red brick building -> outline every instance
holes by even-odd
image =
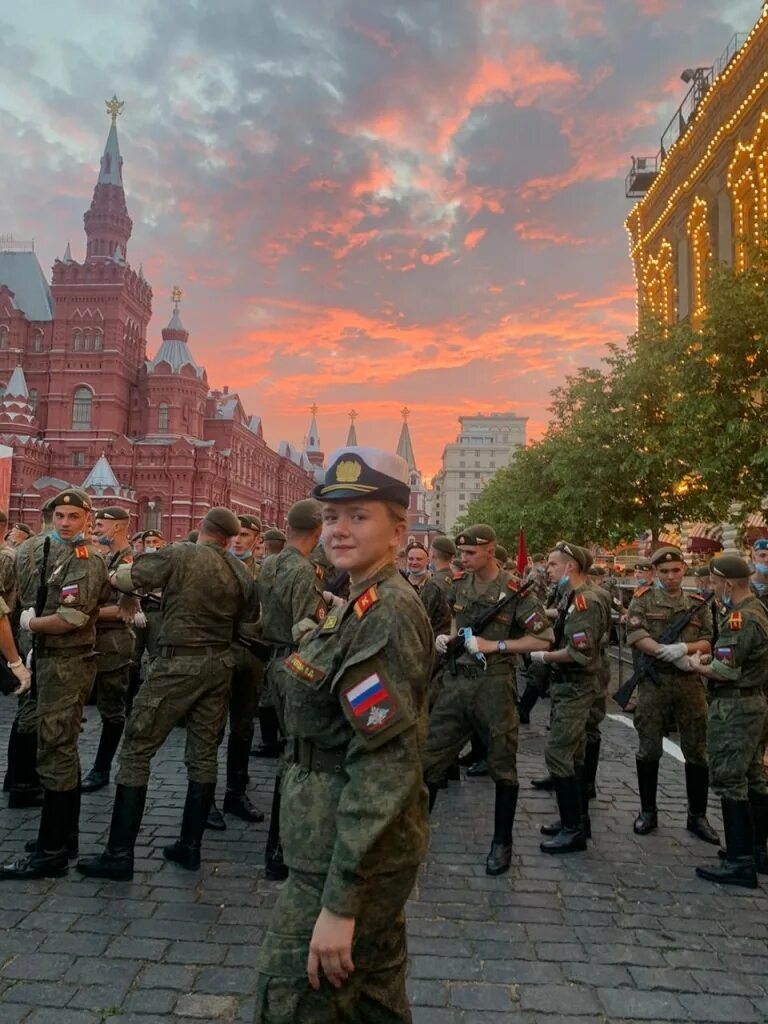
[[[195,362],[179,311],[180,291],[174,289],[172,314],[154,358],[147,358],[147,333],[152,311],[152,291],[140,268],[136,272],[127,261],[132,228],[124,194],[116,121],[121,104],[107,104],[112,120],[90,209],[85,213],[86,255],[82,263],[72,259],[69,244],[62,260],[56,259],[49,287],[31,244],[0,239],[0,443],[13,448],[9,516],[36,525],[42,504],[65,484],[85,485],[100,506],[118,499],[132,510],[137,528],[160,528],[170,539],[187,535],[211,505],[227,505],[238,511],[255,511],[268,523],[283,524],[289,506],[308,494],[321,459],[313,415],[313,451],[301,451],[284,441],[275,452],[265,443],[259,417],[247,414],[237,393],[209,389],[205,368]]]

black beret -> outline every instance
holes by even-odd
[[[438,536],[432,540],[431,545],[434,549],[442,554],[452,557],[456,554],[456,548],[455,544],[451,538],[446,536]]]
[[[709,568],[712,575],[728,579],[747,579],[752,575],[748,563],[742,558],[735,555],[722,555],[711,560]]]
[[[322,525],[322,505],[314,497],[297,501],[289,510],[287,516],[287,523],[291,528],[296,530],[310,532]]]
[[[163,534],[156,530],[152,529],[148,529],[141,534],[141,539],[144,540],[154,538],[163,540]]]
[[[85,492],[79,489],[71,488],[63,491],[56,495],[52,500],[54,509],[62,506],[76,507],[88,511],[92,511],[92,505],[90,499]]]
[[[32,536],[32,530],[27,524],[23,523],[15,523],[13,528],[25,533],[28,537]]]
[[[265,541],[279,541],[286,542],[286,536],[284,532],[274,527],[267,530],[263,535]]]
[[[676,562],[686,564],[682,552],[678,548],[671,546],[665,546],[657,550],[651,557],[651,564],[655,567],[661,564],[666,564]]]
[[[118,506],[110,506],[99,509],[95,513],[95,519],[113,520],[115,521],[120,520],[124,521],[129,519],[129,514],[127,510]]]
[[[257,516],[249,514],[243,514],[238,516],[241,527],[252,531],[256,533],[261,533],[262,527],[261,521]]]
[[[238,518],[230,509],[223,507],[211,507],[202,521],[214,527],[226,535],[232,537],[238,535],[240,528],[240,522]]]

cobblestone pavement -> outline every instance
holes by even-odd
[[[634,1021],[753,1022],[768,1021],[768,886],[755,892],[723,890],[695,878],[693,866],[712,858],[716,851],[685,832],[683,766],[667,755],[661,768],[661,829],[642,841],[630,832],[637,803],[634,779],[634,732],[615,720],[605,722],[598,797],[592,812],[594,839],[587,853],[557,859],[540,855],[538,825],[553,818],[554,800],[529,788],[529,780],[541,772],[547,706],[536,708],[533,725],[521,729],[521,788],[512,873],[492,880],[483,871],[490,836],[493,793],[488,779],[455,782],[438,796],[430,855],[409,908],[411,962],[410,982],[415,1024],[561,1024]],[[186,783],[182,759],[182,730],[175,730],[157,765],[140,840],[136,880],[130,884],[81,879],[74,871],[63,880],[2,884],[0,896],[0,1021],[4,1024],[141,1024],[251,1019],[255,955],[275,898],[277,885],[264,881],[260,867],[266,828],[229,819],[227,833],[206,834],[203,870],[190,874],[162,860],[161,845],[176,837]],[[109,822],[113,787],[83,798],[81,850],[95,850]],[[0,853],[8,860],[36,833],[36,812],[3,810],[0,814]],[[267,807],[273,766],[252,760],[252,797]],[[89,707],[83,742],[86,770],[95,747],[97,713]],[[4,750],[13,703],[0,704],[0,749]]]

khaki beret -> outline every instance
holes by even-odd
[[[230,509],[223,507],[211,507],[205,516],[203,522],[219,530],[227,536],[235,536],[239,533],[240,527],[240,523],[238,518]]]
[[[62,506],[75,507],[88,511],[92,511],[92,505],[90,499],[85,492],[79,489],[72,488],[64,490],[55,496],[52,500],[54,509]]]
[[[661,564],[666,564],[676,562],[684,564],[685,562],[682,552],[678,548],[671,546],[665,546],[657,550],[651,557],[651,564],[655,567]]]
[[[709,566],[701,566],[693,569],[693,576],[700,578],[708,578],[710,575],[710,570]]]
[[[124,521],[129,519],[129,514],[127,510],[118,506],[110,506],[99,509],[95,513],[95,518],[99,519],[116,521],[120,520]]]
[[[748,579],[751,575],[749,566],[743,558],[735,555],[722,555],[715,558],[710,562],[709,569],[712,575],[727,579]]]
[[[495,558],[503,563],[507,562],[509,557],[507,549],[501,545],[497,544],[495,551]]]
[[[574,560],[582,572],[586,571],[593,562],[591,554],[578,545],[565,541],[560,541],[554,546],[554,550],[564,554]]]
[[[450,557],[453,557],[456,553],[456,547],[452,539],[446,536],[438,536],[433,539],[431,543],[432,548],[440,553]]]
[[[279,541],[286,542],[286,536],[283,531],[273,527],[267,530],[263,535],[265,541]]]
[[[241,527],[252,531],[256,533],[261,533],[262,529],[262,525],[261,521],[257,516],[248,514],[243,514],[238,516]]]
[[[310,532],[322,525],[322,504],[314,498],[307,498],[299,501],[292,505],[287,514],[287,523],[291,528],[296,530]]]
[[[457,547],[470,546],[483,546],[496,541],[496,534],[493,528],[486,524],[474,524],[463,531],[456,537],[456,543]]]

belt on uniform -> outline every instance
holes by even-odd
[[[275,645],[270,644],[270,660],[281,657],[286,657],[297,649],[297,645],[293,644]]]
[[[450,674],[456,676],[461,675],[469,679],[476,679],[485,675],[485,670],[479,665],[475,666],[462,663],[457,663],[454,672],[453,668],[449,669]]]
[[[318,747],[309,741],[302,739],[293,739],[293,762],[306,770],[330,774],[340,773],[343,769],[346,748],[336,748],[328,749]]]
[[[732,687],[719,685],[715,684],[712,689],[712,697],[717,698],[724,697],[728,698],[733,697],[745,697],[754,695],[762,692],[762,688],[758,686],[746,687]]]
[[[88,645],[73,647],[51,647],[47,648],[38,646],[35,650],[35,654],[36,658],[55,657],[70,658],[95,653],[93,645]]]
[[[111,623],[107,625],[97,625],[97,633],[104,633],[119,630],[124,631],[128,629],[129,625],[123,622],[118,623]]]
[[[162,657],[185,656],[202,656],[227,650],[231,647],[231,643],[224,643],[222,644],[193,646],[163,645],[159,645],[159,652]]]

